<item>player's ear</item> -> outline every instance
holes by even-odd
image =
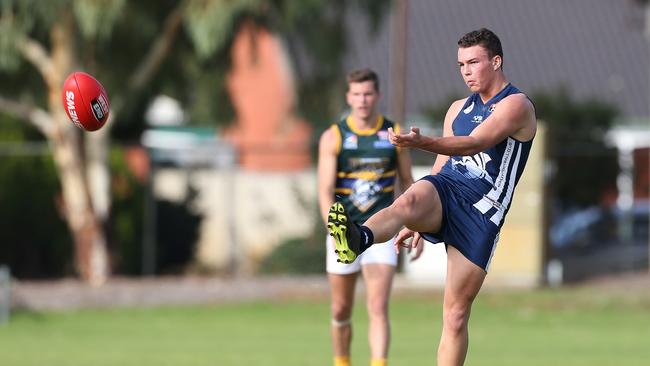
[[[501,56],[498,55],[493,58],[493,68],[495,71],[499,69],[500,68],[502,64],[502,60]]]

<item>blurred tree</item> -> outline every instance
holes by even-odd
[[[442,130],[444,125],[444,119],[450,106],[454,101],[466,98],[463,96],[454,94],[448,96],[443,102],[435,106],[429,106],[424,108],[423,112],[423,116],[430,122],[430,126],[438,130]]]
[[[0,150],[2,154],[0,161],[0,218],[0,263],[10,266],[12,276],[19,278],[42,278],[46,276],[62,276],[70,272],[72,264],[70,235],[60,214],[60,188],[51,155],[43,154],[43,148],[38,144],[19,144],[31,135],[36,135],[35,129],[0,114]]]
[[[74,242],[76,270],[85,281],[101,284],[109,274],[104,225],[110,212],[108,148],[112,129],[117,136],[134,138],[142,128],[142,116],[152,96],[162,93],[178,98],[186,104],[193,119],[214,123],[228,121],[231,111],[224,87],[224,75],[229,66],[228,52],[233,36],[243,21],[250,20],[284,36],[293,55],[300,55],[298,66],[299,79],[303,81],[298,92],[307,116],[319,114],[332,103],[327,101],[340,77],[340,60],[344,47],[344,23],[346,10],[355,7],[370,15],[375,27],[390,1],[357,0],[353,2],[316,0],[164,0],[153,2],[114,0],[0,0],[0,72],[0,111],[25,121],[38,129],[51,147],[61,185],[65,218]],[[60,88],[66,76],[73,70],[86,70],[102,82],[109,93],[111,108],[110,120],[101,130],[91,133],[80,133],[67,119],[61,103]]]
[[[546,122],[548,126],[548,156],[553,164],[552,193],[558,209],[563,210],[571,208],[602,204],[603,199],[608,190],[614,189],[618,169],[615,150],[607,146],[604,139],[606,133],[614,123],[618,115],[617,109],[606,103],[591,99],[578,101],[571,97],[565,89],[561,88],[554,92],[534,93],[531,98],[534,102],[538,119]]]
[[[109,209],[108,138],[111,124],[96,133],[82,135],[67,120],[61,103],[60,88],[65,77],[74,69],[85,69],[106,83],[108,91],[117,82],[105,82],[113,79],[127,82],[120,85],[120,92],[112,94],[113,119],[120,114],[124,101],[148,83],[165,57],[181,24],[181,7],[162,4],[156,9],[140,9],[144,19],[154,22],[161,18],[161,10],[168,10],[162,31],[152,28],[132,38],[152,44],[137,55],[142,59],[136,68],[121,69],[106,67],[116,60],[125,58],[118,47],[112,48],[109,57],[100,57],[102,47],[109,47],[113,28],[127,8],[125,1],[93,1],[87,0],[67,1],[5,0],[1,2],[0,29],[0,67],[8,73],[2,74],[0,110],[25,120],[37,128],[50,144],[61,184],[63,203],[63,212],[74,242],[76,269],[84,280],[96,284],[102,283],[108,275],[108,262],[103,224],[107,220]]]

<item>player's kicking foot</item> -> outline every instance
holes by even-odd
[[[327,226],[329,233],[333,238],[335,243],[335,252],[338,256],[337,262],[348,263],[352,263],[363,250],[361,248],[359,227],[351,221],[343,205],[336,201],[329,209]]]

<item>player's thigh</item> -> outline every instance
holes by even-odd
[[[363,265],[362,270],[366,290],[367,302],[367,306],[371,313],[378,312],[387,312],[388,300],[390,294],[396,266],[384,263],[374,263],[369,264]]]
[[[437,189],[431,182],[424,180],[419,180],[413,184],[401,195],[397,199],[395,203],[399,208],[407,212],[405,226],[412,230],[420,232],[435,232],[439,231],[442,220],[442,207],[440,198]]]
[[[329,273],[328,278],[330,286],[330,296],[332,311],[335,316],[344,317],[349,317],[351,313],[351,309],[354,302],[355,289],[358,273],[348,274],[342,275]]]
[[[480,290],[486,276],[486,272],[480,267],[468,259],[452,245],[447,245],[447,272],[445,288],[445,305],[453,304],[466,305],[470,305]]]

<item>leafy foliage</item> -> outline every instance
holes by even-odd
[[[191,201],[196,197],[196,191],[184,202],[175,202],[164,200],[156,201],[157,220],[156,229],[156,248],[156,273],[183,273],[186,265],[190,262],[195,251],[196,245],[199,235],[199,229],[203,216],[192,211],[189,207]]]
[[[431,121],[431,127],[441,130],[443,129],[444,119],[451,104],[455,101],[465,97],[458,95],[449,95],[445,101],[437,105],[424,108],[423,115]]]
[[[142,246],[144,221],[145,185],[137,180],[127,166],[123,147],[111,149],[111,177],[112,203],[111,216],[108,226],[108,237],[114,273],[133,275],[142,274],[142,257],[143,253]]]
[[[0,158],[0,212],[0,264],[6,264],[11,268],[13,277],[26,278],[61,277],[72,273],[72,246],[68,231],[60,213],[59,186],[53,161],[49,155],[21,155],[3,154]],[[6,143],[10,141],[15,144],[21,142],[31,130],[15,121],[0,118],[0,139]]]
[[[295,238],[287,240],[282,243],[267,257],[262,262],[260,268],[260,273],[269,274],[322,274],[325,270],[325,258],[324,235],[319,246],[318,244],[304,238]]]
[[[260,264],[260,273],[273,274],[321,274],[325,272],[326,254],[325,245],[326,232],[319,215],[316,220],[317,224],[314,230],[310,236],[303,238],[292,238],[284,241],[269,254]]]
[[[345,48],[345,15],[347,9],[356,9],[369,15],[372,25],[377,28],[391,3],[387,0],[375,1],[360,0],[352,2],[315,0],[303,1],[279,0],[203,0],[142,2],[77,0],[26,1],[4,0],[0,24],[0,67],[11,74],[0,73],[0,79],[10,77],[28,82],[6,84],[0,82],[0,95],[26,95],[44,108],[46,102],[45,91],[39,77],[28,77],[35,72],[31,67],[22,68],[15,41],[22,33],[48,46],[51,27],[57,19],[68,16],[70,7],[75,21],[73,31],[78,32],[69,37],[78,55],[77,67],[93,74],[103,83],[112,99],[118,98],[126,101],[125,106],[114,125],[114,137],[125,139],[137,138],[144,127],[144,113],[150,101],[158,94],[163,93],[181,100],[189,112],[191,123],[214,125],[232,121],[233,113],[225,86],[225,76],[230,68],[229,51],[234,37],[241,24],[251,21],[276,33],[285,41],[296,68],[300,111],[309,120],[317,123],[338,112],[343,73],[341,69],[341,61]],[[165,18],[182,4],[183,26],[168,56],[150,84],[134,93],[129,92],[129,77],[151,47],[151,43],[162,30]]]
[[[233,35],[237,21],[243,14],[256,15],[261,15],[265,1],[259,0],[242,0],[238,1],[220,0],[207,1],[205,0],[190,0],[186,7],[185,16],[187,20],[185,24],[188,34],[194,45],[199,59],[204,60],[209,58],[226,44],[229,38]]]
[[[568,151],[583,144],[592,146],[603,144],[605,134],[613,124],[618,113],[615,107],[594,99],[579,101],[572,97],[565,88],[561,88],[549,93],[534,93],[532,99],[535,105],[538,119],[546,121],[552,129],[553,136],[556,140],[558,147],[554,155],[559,156]]]
[[[606,146],[604,139],[606,133],[613,124],[618,114],[617,110],[611,105],[592,99],[577,102],[564,88],[552,93],[536,93],[532,98],[536,107],[537,118],[548,123],[548,157],[554,163],[555,171],[551,185],[557,206],[561,209],[578,206],[583,207],[600,203],[608,190],[615,189],[615,183],[618,167],[615,149]]]

